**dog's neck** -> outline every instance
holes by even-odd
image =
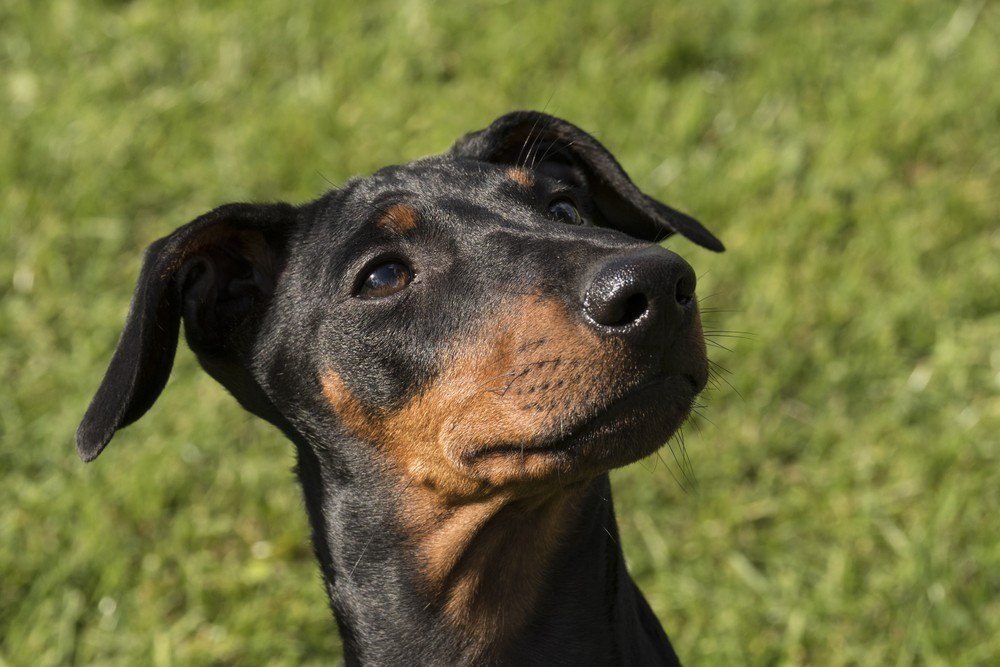
[[[525,499],[489,498],[446,508],[430,501],[424,490],[389,484],[382,477],[331,476],[305,441],[295,438],[299,456],[298,471],[313,532],[313,541],[332,608],[340,628],[347,664],[508,664],[539,655],[561,655],[571,664],[624,664],[645,644],[646,656],[663,650],[664,664],[676,659],[662,630],[626,572],[606,474],[562,493]]]

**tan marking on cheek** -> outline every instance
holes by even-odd
[[[586,407],[585,395],[596,396],[604,391],[607,379],[614,375],[613,361],[616,356],[613,346],[602,340],[581,322],[571,317],[563,305],[556,302],[528,299],[511,307],[508,316],[495,322],[488,336],[475,347],[482,356],[475,375],[480,390],[467,398],[460,412],[453,412],[442,434],[442,443],[456,460],[466,453],[490,447],[523,445],[527,448],[559,437],[564,426],[574,424]]]
[[[410,401],[394,412],[366,411],[347,390],[339,376],[330,371],[322,380],[327,400],[349,429],[384,452],[411,484],[430,488],[451,502],[485,497],[509,485],[556,475],[551,458],[531,455],[531,447],[549,445],[561,438],[598,408],[622,373],[628,373],[617,345],[602,340],[581,322],[573,319],[561,303],[526,296],[506,304],[500,316],[487,322],[477,339],[460,347],[437,377]],[[495,448],[522,448],[526,456],[501,457],[485,466],[476,462],[476,454]]]
[[[382,215],[376,223],[377,226],[381,228],[394,231],[401,234],[411,231],[417,227],[417,217],[416,212],[411,206],[404,204],[394,204]]]
[[[531,297],[508,304],[502,316],[487,323],[487,327],[475,341],[460,348],[434,382],[396,412],[382,416],[375,425],[366,420],[348,420],[346,424],[384,449],[413,483],[437,489],[445,498],[481,497],[518,478],[543,476],[546,471],[529,461],[512,461],[510,469],[494,470],[484,475],[474,475],[467,463],[470,453],[491,447],[524,447],[559,436],[560,428],[577,420],[583,408],[602,393],[606,379],[612,375],[607,345],[581,323],[574,322],[561,304]],[[348,416],[358,413],[348,402],[341,408]]]
[[[346,386],[339,374],[330,369],[321,378],[321,385],[325,397],[344,426],[366,441],[373,441],[379,438],[381,434],[380,425],[368,415],[366,411],[358,400]]]
[[[618,377],[629,371],[619,348],[599,338],[559,302],[530,296],[506,302],[495,318],[485,321],[475,339],[457,347],[439,375],[401,408],[390,413],[363,407],[332,369],[321,378],[324,395],[344,425],[385,455],[392,474],[399,474],[399,520],[419,565],[420,583],[432,605],[480,647],[513,635],[530,619],[549,564],[568,526],[584,480],[573,486],[557,474],[546,456],[530,457],[530,446],[564,436],[563,425],[579,421],[587,404],[598,404]],[[509,456],[484,468],[468,463],[468,454],[499,446],[515,447],[524,445],[527,457]]]
[[[483,484],[470,479],[458,471],[447,459],[439,443],[441,426],[452,403],[443,399],[418,398],[393,414],[366,408],[353,394],[335,370],[329,368],[320,378],[323,393],[342,424],[356,436],[381,452],[403,477],[407,486],[424,487],[443,497],[475,497],[481,495]]]
[[[359,436],[384,449],[407,466],[398,500],[401,521],[420,567],[421,584],[429,600],[449,622],[462,630],[471,641],[468,647],[471,656],[479,657],[490,645],[521,630],[530,617],[553,554],[570,521],[566,512],[575,493],[551,495],[540,501],[513,502],[511,495],[495,494],[477,501],[454,504],[444,502],[438,486],[426,483],[427,479],[441,485],[441,468],[449,464],[428,452],[417,452],[394,441],[400,425],[391,423],[400,417],[379,419],[367,412],[336,372],[329,370],[321,379],[323,393],[341,422]],[[438,429],[439,416],[429,414],[418,426],[409,415],[415,442]],[[412,484],[413,478],[423,479],[425,483]],[[457,481],[453,479],[449,488],[454,490]]]
[[[519,167],[511,167],[506,172],[506,176],[521,186],[529,188],[534,186],[534,179],[531,173],[526,169]]]

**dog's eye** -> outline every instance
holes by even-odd
[[[386,297],[396,293],[405,288],[413,280],[413,272],[407,265],[395,259],[373,267],[367,277],[361,285],[358,291],[358,297],[372,299]]]
[[[555,220],[568,224],[577,225],[584,225],[586,222],[574,203],[570,200],[566,198],[561,198],[553,201],[549,206],[549,212]]]

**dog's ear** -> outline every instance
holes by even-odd
[[[556,174],[567,165],[582,170],[601,216],[608,225],[643,240],[658,241],[676,232],[704,247],[719,252],[724,250],[723,244],[696,220],[646,195],[637,188],[610,152],[589,134],[568,122],[539,112],[520,111],[504,115],[496,120],[486,129],[466,135],[452,147],[450,154],[495,163],[526,167]]]
[[[273,292],[284,263],[285,247],[298,210],[287,204],[229,204],[209,212],[150,245],[146,251],[125,324],[108,369],[76,433],[77,450],[84,462],[96,459],[117,430],[137,420],[152,406],[167,382],[173,363],[182,315],[189,343],[198,354],[221,354],[241,325]]]

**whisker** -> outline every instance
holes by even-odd
[[[707,300],[721,295],[724,292],[714,292],[707,295],[700,296],[698,299],[699,304]]]
[[[524,154],[525,149],[531,140],[540,118],[536,118],[526,136],[518,155],[515,166],[522,168],[526,166],[527,162],[527,158]],[[522,163],[522,157],[526,157],[524,163]]]
[[[538,153],[542,132],[539,132],[539,135],[529,151],[530,167],[533,170],[538,163]],[[552,144],[549,144],[546,152],[551,148]],[[547,124],[548,120],[545,121]]]
[[[685,473],[690,481],[692,492],[698,487],[698,480],[686,444],[686,436],[682,426],[678,431],[678,435],[680,444],[682,459],[685,465]]]
[[[674,461],[678,468],[678,470],[683,476],[683,467],[677,457],[677,455],[672,445],[672,443],[677,434],[673,435],[666,445],[669,450]],[[670,465],[666,466],[674,480],[685,494],[688,492],[686,484],[679,479]]]
[[[639,459],[638,464],[646,470],[646,472],[651,473],[655,472],[655,461],[651,468],[647,463],[648,456],[647,458]]]
[[[752,336],[747,336],[735,334],[723,334],[709,331],[703,333],[706,339],[726,339],[741,340],[750,342],[754,342],[758,339]]]
[[[716,361],[709,359],[709,363],[711,370],[717,372],[724,373],[728,375],[732,375],[732,371],[725,367],[720,363]]]
[[[327,177],[320,171],[317,169],[315,173],[335,191],[340,191],[341,187],[339,186]]]
[[[746,400],[737,388],[723,375],[720,374],[716,376],[728,385],[736,394],[739,398],[745,402]],[[726,369],[720,366],[719,368],[726,373],[731,375],[732,373]],[[713,369],[716,365],[715,362],[711,362]]]
[[[548,147],[541,157],[536,162],[543,162],[555,150],[561,152],[570,148],[578,142],[574,140],[560,146],[558,141],[550,143]]]
[[[734,352],[731,348],[727,347],[716,341],[708,339],[705,340],[706,345],[707,345],[730,352]]]
[[[715,423],[703,412],[699,409],[693,409],[692,413],[698,417],[700,421],[691,421],[695,428],[701,432],[701,427],[700,420],[707,423],[715,427],[717,427]]]
[[[533,169],[535,165],[535,162],[532,156],[535,151],[542,136],[542,132],[540,130],[537,135],[533,139],[528,149],[524,166]],[[533,126],[533,131],[540,119],[536,118],[535,124]]]

